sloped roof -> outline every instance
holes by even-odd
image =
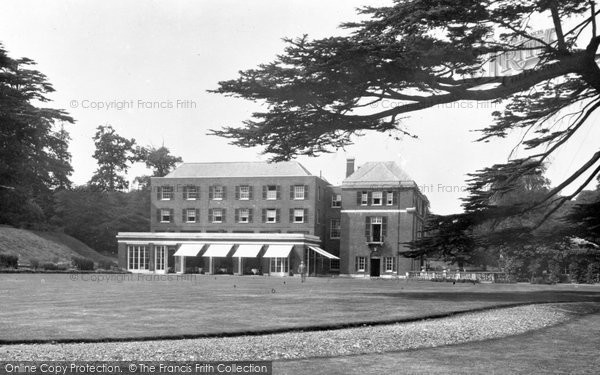
[[[414,183],[413,179],[401,168],[394,161],[389,161],[385,162],[368,162],[362,165],[351,175],[343,181],[343,185],[351,185],[368,183],[369,184],[398,184],[401,182],[410,183]]]
[[[165,177],[170,178],[199,177],[265,177],[302,176],[311,176],[311,174],[306,168],[296,161],[271,163],[263,162],[219,162],[197,163],[183,163]]]

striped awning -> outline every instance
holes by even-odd
[[[283,258],[288,257],[294,245],[288,244],[290,245],[268,245],[268,248],[263,257],[272,258]]]
[[[207,251],[203,254],[203,257],[226,257],[228,253],[229,253],[233,246],[233,244],[210,244]]]
[[[197,256],[198,254],[202,249],[205,244],[206,243],[185,243],[180,245],[179,249],[175,252],[174,256]]]
[[[236,251],[233,255],[233,257],[244,258],[252,258],[257,257],[259,253],[263,246],[262,244],[242,244],[240,245],[239,245]]]
[[[309,246],[309,250],[310,249],[321,255],[330,259],[337,259],[339,260],[340,258],[318,247],[314,246]]]

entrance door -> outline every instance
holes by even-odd
[[[167,254],[166,271],[167,273],[171,273],[175,272],[175,257],[174,255],[176,251],[175,247],[169,246],[168,249]]]
[[[370,264],[370,276],[373,277],[379,277],[380,275],[380,259],[378,258],[372,258]]]
[[[270,274],[272,275],[285,276],[289,274],[289,260],[287,257],[283,258],[284,257],[280,257],[276,258],[270,258]]]
[[[158,273],[166,273],[167,267],[167,246],[156,246],[155,249],[155,271]]]

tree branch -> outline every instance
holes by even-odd
[[[501,77],[495,77],[491,79],[482,78],[478,81],[478,79],[468,79],[472,82],[479,82],[485,83],[494,82],[503,82],[497,87],[485,90],[465,90],[442,95],[435,95],[422,98],[418,103],[411,103],[392,108],[388,110],[369,115],[345,115],[346,118],[365,119],[379,119],[388,117],[397,114],[411,112],[432,107],[436,105],[448,103],[463,100],[470,100],[483,101],[507,97],[512,94],[523,91],[537,84],[546,80],[577,72],[581,58],[580,53],[562,58],[557,62],[546,66],[541,69],[531,71],[529,70],[513,76]]]
[[[584,173],[596,163],[600,158],[600,151],[598,151],[580,168],[569,177],[560,184],[554,188],[549,191],[543,199],[537,202],[531,206],[526,210],[524,212],[538,208],[551,198],[559,193],[576,179]]]
[[[557,204],[547,213],[534,228],[535,229],[539,228],[548,218],[562,206],[565,202],[570,200],[574,198],[578,194],[600,173],[600,166],[598,166],[591,175],[587,178],[585,182],[580,185],[578,189],[576,189],[573,193],[568,196],[560,197]]]
[[[567,51],[566,45],[559,14],[558,7],[555,1],[553,1],[550,6],[552,17],[553,22],[557,36],[557,44],[558,50],[562,53],[566,53]]]

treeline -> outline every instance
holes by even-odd
[[[71,155],[68,150],[70,137],[64,125],[75,122],[64,110],[41,107],[50,100],[46,96],[54,90],[43,74],[32,68],[36,64],[28,58],[12,59],[0,45],[0,224],[23,228],[43,230],[62,230],[98,251],[110,254],[116,252],[116,234],[120,231],[149,231],[150,199],[149,186],[150,176],[165,176],[182,158],[172,155],[166,147],[139,146],[135,140],[122,137],[109,125],[99,126],[93,138],[95,146],[93,156],[97,162],[97,168],[89,182],[83,186],[74,186],[69,178],[72,174]],[[151,175],[140,176],[135,179],[139,190],[130,190],[127,172],[133,163],[143,163],[152,171]]]
[[[600,282],[600,181],[595,190],[581,191],[573,200],[554,194],[549,181],[544,176],[545,168],[536,168],[515,182],[501,193],[495,193],[486,198],[488,204],[469,209],[468,204],[464,213],[452,215],[431,215],[425,229],[425,236],[409,244],[412,251],[408,254],[415,257],[422,256],[442,259],[456,264],[459,268],[476,266],[481,269],[497,269],[508,274],[515,281],[548,282],[582,282],[591,283]],[[490,184],[502,185],[502,181],[497,174],[489,177]],[[487,194],[491,189],[476,191],[470,193]],[[534,202],[546,202],[541,205]]]

